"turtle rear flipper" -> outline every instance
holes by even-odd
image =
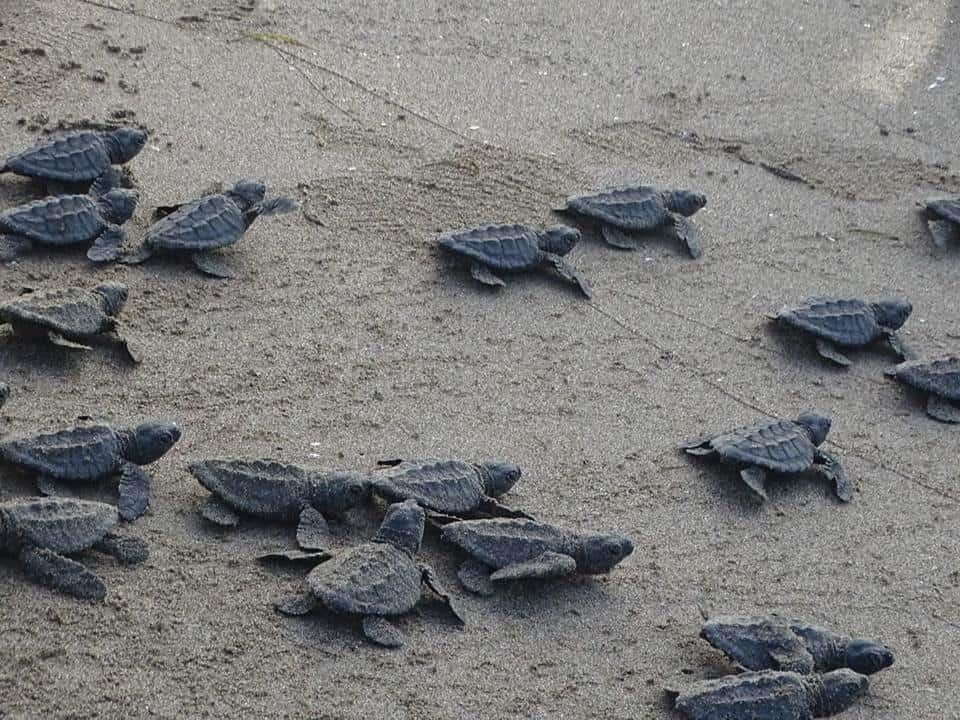
[[[585,297],[592,298],[592,289],[588,281],[584,278],[571,266],[561,257],[551,253],[543,253],[544,260],[553,265],[559,275],[565,280],[577,286]]]
[[[490,579],[490,568],[475,559],[471,558],[462,563],[457,572],[457,576],[464,588],[471,592],[481,596],[487,597],[493,595],[495,591],[494,587]]]
[[[687,218],[680,215],[675,215],[673,219],[674,223],[674,231],[676,235],[684,244],[688,252],[692,258],[697,259],[702,255],[702,246],[700,240],[699,229],[691,222]]]
[[[109,533],[104,538],[94,545],[93,549],[116,558],[121,563],[127,565],[139,564],[149,558],[149,546],[143,539],[134,537],[123,537]]]
[[[292,595],[284,597],[274,603],[274,607],[276,611],[282,614],[290,616],[300,616],[305,615],[314,610],[317,605],[316,599],[311,593],[308,592],[297,595]]]
[[[490,580],[495,582],[522,579],[543,579],[564,577],[575,574],[577,569],[576,561],[569,555],[548,551],[525,562],[510,564],[490,574]]]
[[[93,244],[86,253],[89,260],[99,263],[106,262],[111,262],[117,260],[121,254],[121,248],[124,238],[124,234],[122,230],[119,226],[111,225],[106,228],[96,239]]]
[[[601,228],[601,234],[605,242],[609,245],[616,248],[624,250],[633,251],[637,250],[639,246],[639,240],[617,227],[605,223]]]
[[[441,585],[433,569],[426,565],[421,565],[422,581],[429,587],[432,592],[442,599],[450,612],[462,626],[467,622],[453,602],[452,598]]]
[[[149,491],[150,479],[148,473],[138,466],[128,462],[123,465],[119,487],[119,494],[118,509],[121,518],[126,521],[132,521],[140,517],[145,511],[149,503]]]
[[[25,572],[36,581],[46,586],[80,599],[101,600],[106,596],[106,586],[98,576],[80,563],[47,549],[28,545],[22,548],[19,554],[19,560]]]
[[[931,417],[941,422],[955,424],[960,422],[960,406],[941,396],[936,394],[931,394],[928,399],[927,412]]]
[[[487,267],[478,262],[471,265],[471,276],[477,281],[488,286],[495,287],[506,287],[506,282],[496,275]]]
[[[740,474],[743,481],[760,501],[766,501],[768,497],[765,490],[765,484],[766,474],[764,470],[757,466],[749,466],[741,470]]]
[[[6,234],[0,234],[0,262],[6,262],[14,260],[17,256],[30,250],[33,245],[32,241],[28,238],[16,235]]]
[[[236,527],[240,520],[239,515],[218,497],[214,495],[210,495],[203,503],[200,508],[200,514],[208,521],[221,527]]]
[[[840,500],[844,502],[850,502],[853,498],[853,485],[847,477],[842,465],[839,459],[830,453],[818,449],[815,456],[815,460],[817,468],[826,478],[834,483],[835,493]]]
[[[304,550],[320,550],[329,545],[330,537],[329,527],[323,515],[313,507],[307,507],[301,512],[296,533],[297,544]]]
[[[837,347],[828,341],[818,337],[816,340],[816,348],[819,355],[824,358],[844,367],[850,366],[851,362],[848,358],[839,351]]]
[[[235,277],[235,274],[229,267],[221,256],[217,254],[206,252],[196,252],[191,255],[191,259],[196,268],[205,274],[214,277],[222,279],[230,279]]]
[[[404,639],[399,630],[382,616],[376,615],[365,615],[362,621],[362,629],[365,636],[372,642],[383,647],[394,648],[402,647],[405,643]]]

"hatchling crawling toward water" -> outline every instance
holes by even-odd
[[[0,504],[0,549],[16,557],[28,576],[42,584],[78,598],[100,600],[107,593],[103,581],[80,563],[66,556],[91,549],[113,556],[126,565],[145,561],[149,553],[146,543],[140,539],[119,537],[112,532],[118,523],[117,509],[109,504],[63,498],[18,499]]]
[[[36,474],[38,487],[43,494],[54,495],[69,491],[65,485],[96,481],[119,475],[119,512],[122,519],[131,521],[143,514],[149,503],[149,475],[141,468],[159,459],[180,439],[180,429],[174,423],[150,421],[131,429],[114,429],[106,425],[83,426],[58,432],[10,440],[0,443],[0,459]]]
[[[960,356],[952,355],[930,360],[909,360],[885,371],[885,374],[928,394],[927,413],[933,418],[945,423],[960,423]]]
[[[960,242],[960,198],[930,199],[921,203],[922,213],[933,241],[937,247],[946,248],[948,244]]]
[[[126,339],[118,335],[116,316],[126,301],[128,292],[126,286],[119,283],[108,282],[91,289],[72,287],[27,293],[0,306],[0,322],[9,324],[17,335],[24,337],[44,338],[57,345],[80,349],[90,350],[88,344],[106,345],[121,348],[133,362],[139,362],[140,358],[131,348]]]
[[[547,266],[552,266],[564,280],[577,286],[583,295],[590,299],[592,292],[589,284],[564,258],[580,240],[580,231],[561,225],[554,226],[542,231],[525,225],[483,225],[475,228],[455,231],[441,236],[438,241],[441,248],[454,254],[466,257],[471,261],[471,274],[474,279],[483,284],[494,287],[501,287],[507,284],[494,272],[515,273],[535,271]]]
[[[884,339],[901,358],[907,357],[908,353],[896,332],[906,321],[912,311],[912,305],[908,300],[900,298],[890,298],[871,303],[858,299],[845,299],[830,297],[811,297],[798,306],[785,308],[770,318],[782,325],[798,329],[816,337],[816,349],[821,356],[841,366],[850,366],[850,361],[839,348],[856,348],[866,346],[880,339]]]
[[[236,243],[258,217],[290,212],[298,206],[293,199],[283,196],[264,201],[266,186],[259,180],[243,179],[221,193],[206,195],[192,202],[184,204],[152,225],[148,230],[141,246],[123,257],[121,261],[128,264],[139,264],[156,254],[172,254],[189,255],[196,268],[208,275],[221,278],[232,278],[234,274],[213,251]]]
[[[309,471],[294,465],[283,464],[270,460],[205,460],[189,463],[188,470],[211,494],[200,510],[204,518],[220,527],[233,527],[239,523],[241,514],[282,522],[298,522],[297,541],[299,546],[307,550],[317,550],[328,546],[329,531],[324,514],[340,514],[363,503],[369,495],[367,482],[356,473],[335,471],[323,472]]]
[[[634,545],[627,537],[611,533],[581,533],[567,530],[545,523],[523,519],[500,519],[462,520],[445,525],[442,531],[442,539],[458,546],[471,557],[460,566],[458,577],[465,588],[480,595],[493,594],[495,583],[513,580],[558,578],[576,574],[605,574],[633,552]]]
[[[147,135],[144,131],[130,127],[123,127],[108,131],[80,130],[46,138],[24,151],[9,157],[0,165],[0,173],[9,172],[38,179],[57,181],[63,183],[80,183],[92,181],[110,172],[113,165],[125,163],[137,155],[146,143]]]
[[[564,213],[599,222],[602,236],[607,244],[618,249],[637,250],[641,241],[637,234],[670,228],[685,245],[691,257],[698,258],[702,253],[698,230],[687,218],[706,206],[707,200],[704,195],[686,190],[661,191],[651,186],[638,185],[605,189],[595,193],[567,198],[565,207],[557,208],[557,212]]]
[[[424,528],[424,513],[413,500],[391,505],[374,540],[334,554],[317,554],[321,564],[312,569],[306,579],[306,593],[283,599],[274,604],[278,612],[288,615],[304,615],[321,606],[332,612],[361,617],[363,633],[373,643],[387,647],[398,647],[404,644],[403,636],[386,618],[410,612],[420,600],[424,583],[443,600],[457,621],[463,624],[463,619],[429,567],[415,563],[414,556],[420,549]]]

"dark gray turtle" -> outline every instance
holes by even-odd
[[[530,518],[527,514],[503,506],[496,499],[511,489],[520,478],[521,472],[519,467],[511,463],[496,461],[473,464],[457,460],[426,459],[417,461],[389,461],[380,464],[393,466],[383,473],[372,477],[369,482],[373,493],[391,502],[413,499],[425,510],[428,519],[437,525],[467,517],[497,516]]]
[[[946,248],[948,244],[960,242],[960,198],[929,199],[921,203],[922,213],[932,238],[937,247]]]
[[[552,266],[563,279],[577,286],[587,298],[591,297],[592,291],[588,282],[575,271],[564,259],[581,238],[578,230],[561,225],[557,225],[542,231],[523,225],[486,225],[470,229],[458,230],[441,236],[438,241],[440,247],[452,253],[466,257],[471,260],[471,275],[477,281],[489,286],[500,287],[506,284],[494,271],[510,273],[531,272],[547,265]]]
[[[869,680],[865,677],[848,669],[840,669],[822,675],[772,671],[751,672],[696,682],[679,691],[668,689],[668,694],[675,697],[675,708],[691,720],[810,720],[843,712],[868,691]]]
[[[25,151],[7,158],[0,167],[0,173],[10,172],[24,176],[67,183],[80,183],[94,180],[112,169],[112,165],[125,163],[138,154],[145,144],[147,135],[144,131],[130,127],[122,127],[115,130],[100,132],[81,130],[44,139]]]
[[[149,228],[140,248],[125,256],[121,261],[130,264],[142,263],[154,254],[185,254],[190,256],[195,266],[201,271],[214,277],[227,278],[233,277],[233,273],[212,250],[234,245],[258,217],[293,211],[298,206],[290,197],[278,197],[264,202],[266,188],[263,182],[244,178],[222,193],[207,195],[180,207],[155,223]]]
[[[0,261],[8,261],[37,245],[57,248],[88,244],[87,257],[94,262],[107,262],[117,259],[125,236],[120,226],[129,219],[135,210],[138,194],[132,190],[108,187],[108,183],[97,181],[91,188],[90,193],[81,195],[60,195],[47,197],[0,213]]]
[[[75,287],[34,292],[30,292],[0,306],[0,322],[10,324],[16,334],[26,337],[42,337],[57,345],[89,350],[88,343],[120,347],[135,363],[140,360],[130,347],[127,341],[116,333],[117,323],[116,316],[126,301],[128,292],[124,284],[108,282],[91,289]]]
[[[223,527],[236,527],[242,513],[269,520],[298,523],[297,542],[303,549],[316,550],[328,546],[329,532],[324,514],[340,514],[358,505],[368,497],[367,484],[359,475],[347,472],[315,472],[269,460],[206,460],[189,463],[188,470],[211,494],[201,508],[201,513],[208,521]]]
[[[863,675],[869,675],[891,666],[895,660],[892,653],[884,644],[862,639],[856,639],[796,620],[772,614],[764,616],[717,616],[706,621],[701,629],[700,636],[747,670],[782,670],[806,674],[848,668]]]
[[[490,595],[493,591],[493,583],[510,580],[558,578],[575,574],[606,574],[633,551],[633,544],[627,537],[610,533],[581,533],[567,530],[545,523],[523,519],[483,519],[453,522],[443,527],[442,539],[458,546],[472,557],[461,565],[457,575],[465,588],[477,594]]]
[[[118,523],[116,508],[108,504],[64,498],[17,499],[0,504],[0,549],[17,557],[28,576],[45,585],[78,598],[102,600],[107,592],[102,580],[80,563],[65,556],[91,549],[113,556],[126,565],[144,561],[150,555],[146,543],[138,538],[123,538],[111,533]]]
[[[639,246],[639,239],[635,234],[671,227],[693,258],[698,258],[702,253],[698,229],[686,218],[693,215],[707,204],[706,196],[687,190],[661,191],[653,187],[640,185],[605,189],[595,193],[567,198],[566,205],[556,211],[589,218],[600,223],[602,236],[608,244],[619,249],[636,250]]]
[[[927,413],[936,420],[947,423],[960,423],[960,356],[952,355],[930,360],[909,360],[885,371],[885,374],[928,394]]]
[[[718,455],[721,460],[741,466],[740,476],[759,499],[766,500],[765,481],[766,471],[787,474],[801,473],[813,467],[834,483],[836,496],[845,503],[853,498],[853,488],[846,476],[839,459],[819,447],[824,441],[831,427],[830,419],[811,412],[800,414],[796,421],[774,419],[720,434],[696,439],[681,445],[681,449],[692,455],[704,456]]]
[[[0,442],[0,458],[25,470],[36,474],[39,491],[44,494],[58,494],[67,490],[58,480],[73,483],[103,479],[119,475],[119,514],[125,521],[133,520],[143,514],[149,502],[149,475],[140,467],[152,463],[164,455],[180,438],[180,429],[173,423],[151,421],[139,425],[135,428],[116,430],[106,425],[83,426],[54,433]]]
[[[361,616],[364,635],[374,643],[388,647],[401,647],[404,641],[400,633],[386,618],[407,613],[419,602],[424,583],[443,600],[456,619],[462,624],[463,619],[429,567],[415,563],[414,555],[419,551],[424,530],[424,513],[413,500],[390,506],[381,526],[373,540],[333,555],[324,553],[326,561],[314,568],[306,578],[306,590],[304,594],[283,599],[274,604],[277,610],[285,615],[304,615],[320,605],[335,613]]]
[[[912,305],[908,300],[900,298],[887,298],[874,303],[869,303],[862,300],[815,296],[807,299],[800,306],[784,308],[771,318],[780,324],[810,333],[816,338],[816,349],[821,356],[844,367],[850,365],[850,361],[837,347],[854,348],[866,346],[881,338],[887,341],[892,349],[903,359],[908,353],[895,331],[902,327],[912,311]]]

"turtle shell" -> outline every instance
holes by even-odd
[[[556,526],[529,520],[508,518],[499,519],[465,520],[444,525],[441,538],[458,546],[472,556],[490,567],[498,569],[509,565],[528,561],[547,552],[576,556],[577,536]]]
[[[310,504],[312,487],[309,474],[300,467],[267,460],[206,460],[190,464],[188,469],[204,487],[231,507],[245,513],[266,519],[283,521],[296,519],[304,508]]]
[[[7,159],[5,163],[7,169],[21,175],[65,182],[82,182],[92,180],[104,173],[111,165],[110,158],[99,133],[88,131],[78,131],[47,140]]]
[[[778,313],[777,318],[780,322],[797,328],[841,346],[856,347],[871,343],[883,334],[877,323],[873,308],[867,303],[858,299],[842,299],[827,297],[811,297],[797,308],[785,308]]]
[[[117,508],[104,503],[65,498],[42,498],[7,502],[0,506],[0,516],[6,525],[6,534],[18,543],[28,543],[60,553],[75,553],[90,547],[105,537],[118,523]]]
[[[810,693],[804,676],[790,672],[763,671],[743,673],[695,683],[681,692],[676,699],[676,708],[692,720],[725,720],[733,718],[751,718],[775,720],[812,720]]]
[[[407,499],[413,499],[423,508],[451,514],[471,513],[477,510],[485,496],[477,470],[474,466],[457,460],[425,460],[421,461],[406,461],[390,469],[382,476],[376,477],[370,482],[375,492],[391,502],[401,502]]]
[[[889,372],[896,378],[920,390],[937,395],[952,401],[960,401],[960,356],[949,356],[927,361],[907,361],[896,366]]]
[[[113,328],[116,321],[103,310],[103,296],[84,288],[70,287],[67,288],[36,292],[25,295],[0,306],[0,320],[12,324],[28,324],[53,331],[71,339],[80,339],[97,335]]]
[[[94,425],[75,428],[54,433],[7,441],[0,444],[0,456],[9,462],[31,471],[58,479],[71,480],[84,480],[105,477],[116,473],[119,469],[122,453],[121,441],[114,429],[104,425]]]
[[[406,613],[416,605],[421,595],[422,572],[409,555],[389,543],[370,542],[354,547],[315,567],[307,577],[307,583],[312,593],[330,610],[340,613],[368,615],[396,615]]]
[[[64,195],[43,198],[21,206],[13,208],[0,214],[0,229],[8,233],[24,236],[42,244],[60,246],[72,245],[87,242],[98,236],[107,225],[96,202],[88,195]]]
[[[592,194],[572,197],[567,200],[567,209],[585,216],[594,218],[604,223],[626,230],[638,231],[651,229],[672,222],[672,215],[666,206],[660,191],[650,186],[632,186],[630,187],[612,188]]]
[[[930,201],[926,203],[926,209],[934,215],[940,218],[954,223],[960,225],[960,197],[953,199],[941,199]]]
[[[535,268],[540,264],[541,254],[539,246],[539,234],[532,228],[522,225],[488,225],[471,229],[452,232],[441,237],[438,242],[440,246],[449,251],[472,259],[492,269],[507,271],[521,271]]]
[[[166,216],[149,228],[144,240],[145,245],[153,250],[176,252],[187,252],[202,251],[232,245],[241,237],[246,228],[242,210],[225,194],[217,194],[203,197]]]
[[[762,467],[776,472],[789,473],[803,472],[812,465],[815,455],[815,447],[811,441],[807,429],[792,420],[776,420],[738,429],[710,439],[710,446],[724,459],[735,462]]]

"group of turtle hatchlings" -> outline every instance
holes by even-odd
[[[471,463],[453,459],[397,460],[365,472],[311,470],[270,460],[193,461],[187,469],[210,494],[199,512],[218,527],[235,527],[245,516],[295,524],[298,549],[267,553],[261,560],[311,564],[302,592],[275,602],[278,612],[299,616],[318,608],[359,618],[364,635],[375,644],[396,648],[404,639],[388,618],[409,612],[419,601],[425,584],[461,623],[464,617],[429,566],[416,561],[427,523],[464,556],[457,575],[465,590],[488,596],[503,582],[607,573],[633,552],[632,540],[615,533],[581,533],[545,523],[500,502],[521,476],[520,468],[508,462]],[[52,195],[0,213],[0,260],[9,261],[36,247],[86,246],[90,261],[136,264],[158,254],[184,255],[204,274],[227,279],[234,274],[215,250],[234,244],[258,217],[296,209],[288,196],[266,200],[264,183],[247,179],[182,204],[159,208],[139,247],[125,252],[123,224],[132,216],[139,198],[115,167],[136,157],[148,138],[140,129],[126,127],[108,131],[77,131],[55,136],[5,160],[0,169],[45,182]],[[101,579],[70,556],[93,548],[130,565],[148,558],[144,541],[114,533],[120,520],[134,521],[149,504],[149,476],[143,467],[159,459],[181,438],[176,423],[151,420],[129,429],[90,425],[0,442],[0,459],[35,475],[41,497],[0,502],[0,547],[17,558],[28,577],[78,598],[102,599],[107,591]],[[669,690],[678,710],[694,719],[748,717],[784,719],[820,717],[842,711],[867,689],[866,676],[893,664],[893,654],[884,646],[774,615],[762,617],[717,617],[705,622],[700,636],[729,656],[745,672]],[[903,361],[887,373],[929,395],[927,413],[943,422],[960,422],[960,355],[920,361],[897,334],[913,310],[909,301],[813,297],[772,317],[780,325],[812,335],[818,355],[842,367],[851,364],[846,352],[883,340]],[[831,424],[827,417],[809,411],[792,420],[776,419],[683,443],[682,449],[693,455],[712,455],[735,465],[749,490],[763,501],[766,473],[795,474],[814,468],[830,480],[840,501],[851,501],[854,492],[838,458],[822,449]],[[117,316],[128,296],[126,286],[109,281],[96,287],[25,291],[0,307],[0,318],[18,337],[43,339],[61,347],[89,349],[94,344],[120,348],[134,363],[141,360],[134,343],[118,331]],[[694,259],[703,253],[698,230],[688,219],[708,202],[702,194],[637,185],[572,197],[557,211],[594,226],[609,246],[634,251],[645,235],[667,231],[680,240]],[[516,223],[457,230],[439,238],[440,248],[469,260],[472,278],[490,287],[506,285],[500,275],[549,267],[589,299],[592,286],[564,259],[581,238],[581,231],[561,224],[542,230]],[[373,499],[388,504],[380,529],[370,541],[332,553],[327,520]],[[937,246],[960,240],[960,199],[929,201],[922,208]],[[73,498],[77,485],[109,479],[118,482],[117,506]],[[9,387],[0,383],[0,406],[9,396]]]

